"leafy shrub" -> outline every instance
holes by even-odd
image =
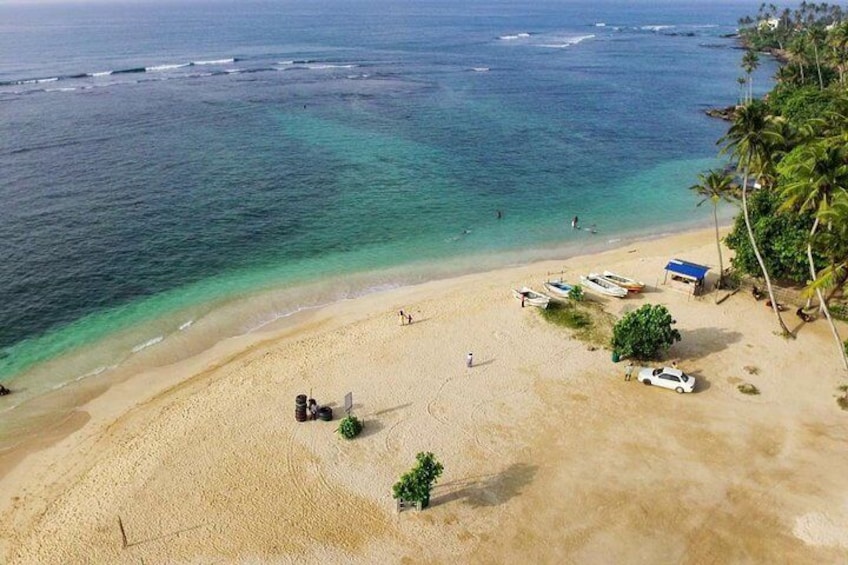
[[[568,293],[568,297],[572,300],[578,302],[582,301],[584,298],[583,288],[579,285],[574,285]]]
[[[347,416],[341,420],[337,430],[342,437],[346,439],[352,439],[358,435],[362,431],[363,427],[362,423],[354,416]]]
[[[417,463],[411,470],[401,476],[400,480],[393,485],[393,498],[419,502],[422,508],[426,508],[429,504],[431,489],[443,472],[443,465],[437,461],[433,453],[429,452],[421,452],[416,455]]]
[[[624,357],[641,360],[658,359],[676,341],[681,339],[679,331],[671,327],[675,323],[665,306],[647,304],[634,311],[628,313],[614,325],[611,343],[612,350]]]
[[[760,393],[759,389],[754,385],[750,383],[744,383],[737,386],[737,389],[742,393],[748,395],[759,395]]]

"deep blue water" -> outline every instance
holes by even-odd
[[[0,380],[18,376],[45,361],[188,308],[195,328],[215,304],[262,290],[294,288],[333,275],[373,273],[407,265],[445,262],[476,264],[476,258],[543,248],[572,248],[694,225],[710,220],[687,189],[700,171],[716,163],[716,142],[727,126],[704,116],[703,109],[736,102],[741,54],[730,37],[738,17],[756,11],[756,3],[575,1],[571,2],[470,1],[354,2],[320,1],[0,5]],[[139,344],[115,345],[110,358],[63,369],[56,383],[100,370],[168,337],[165,329]],[[284,304],[266,304],[270,318],[320,301],[294,293]],[[380,275],[331,298],[405,282],[400,276]],[[775,63],[763,60],[754,87],[766,90]],[[572,215],[598,228],[596,237],[569,229]]]

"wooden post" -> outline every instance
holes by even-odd
[[[123,524],[120,516],[118,516],[118,521],[119,527],[122,537],[122,549],[126,549],[128,547],[128,543],[127,538]]]

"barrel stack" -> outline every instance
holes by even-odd
[[[307,413],[307,397],[304,393],[296,396],[295,419],[299,422],[304,422],[308,420]]]

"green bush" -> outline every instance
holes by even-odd
[[[663,355],[674,342],[681,339],[680,333],[671,326],[675,323],[665,306],[646,304],[638,309],[628,313],[614,325],[611,343],[612,349],[620,355],[628,358],[642,360],[656,359]]]
[[[401,476],[400,480],[393,485],[393,498],[422,503],[420,508],[425,508],[429,505],[430,495],[433,486],[443,472],[443,465],[437,461],[433,453],[429,452],[421,452],[416,455],[417,463],[411,470]]]
[[[579,302],[584,299],[584,295],[582,287],[580,285],[576,285],[571,288],[568,294],[569,298],[574,301]]]
[[[362,431],[363,425],[355,416],[348,416],[341,420],[337,430],[342,437],[346,439],[352,439],[358,435]]]

